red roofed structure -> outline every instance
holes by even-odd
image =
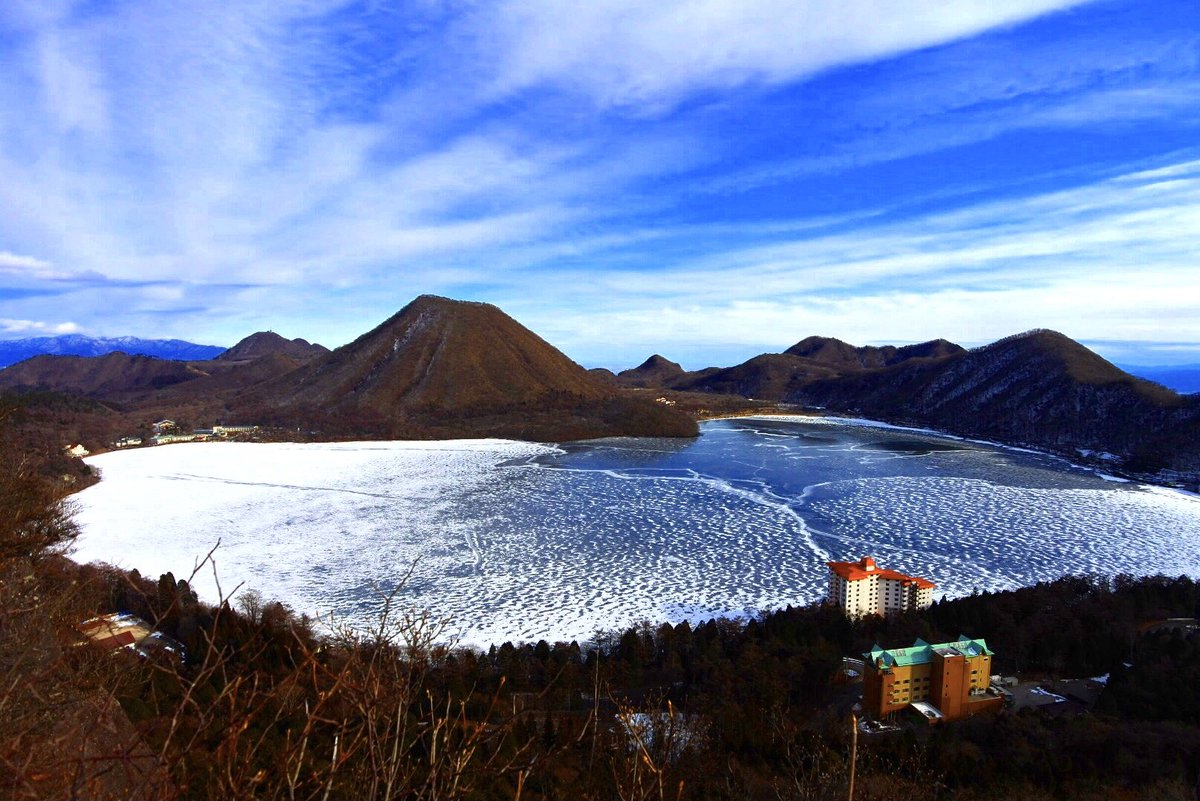
[[[856,562],[827,562],[831,573],[829,593],[829,600],[843,608],[849,616],[856,617],[869,614],[884,615],[888,613],[927,608],[931,603],[935,584],[927,579],[907,575],[894,570],[880,568],[872,557],[867,556]]]

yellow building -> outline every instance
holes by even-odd
[[[911,705],[929,720],[950,720],[997,708],[1002,705],[1002,698],[989,688],[993,654],[984,640],[960,636],[957,641],[932,645],[918,638],[911,647],[887,649],[876,646],[864,655],[866,666],[864,677],[864,712],[877,719],[883,719]]]

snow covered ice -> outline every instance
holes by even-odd
[[[948,595],[1009,588],[1071,572],[1200,574],[1200,498],[1111,482],[1057,459],[847,421],[744,419],[705,422],[698,440],[617,439],[553,446],[497,440],[304,444],[201,443],[113,452],[88,460],[102,471],[103,481],[77,496],[81,529],[75,559],[113,562],[153,577],[171,570],[180,579],[220,540],[215,557],[222,592],[241,584],[311,615],[365,620],[406,573],[402,602],[429,609],[467,644],[586,638],[640,621],[698,621],[817,600],[827,584],[825,561],[873,555],[884,565],[929,577]],[[193,582],[204,598],[217,597],[211,569]]]

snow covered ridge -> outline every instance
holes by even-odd
[[[134,337],[98,338],[81,335],[65,335],[53,337],[45,337],[0,341],[0,368],[40,355],[99,356],[118,351],[133,355],[143,355],[175,360],[204,360],[214,358],[225,351],[224,347],[201,345],[181,340],[147,340]]]
[[[501,440],[295,444],[197,444],[107,453],[87,461],[103,471],[103,482],[76,495],[82,532],[75,559],[110,561],[154,577],[169,570],[182,579],[219,539],[217,574],[226,595],[242,584],[307,614],[369,620],[381,597],[416,563],[401,600],[447,619],[462,642],[482,646],[506,641],[582,640],[644,620],[653,622],[753,616],[761,610],[820,599],[828,584],[825,561],[871,554],[938,583],[937,596],[1012,588],[1071,572],[1200,574],[1200,498],[1104,481],[1052,458],[955,441],[953,448],[897,450],[886,446],[926,435],[790,418],[722,420],[705,423],[699,440],[613,439],[559,447]],[[189,582],[204,599],[216,598],[217,584],[208,569]]]

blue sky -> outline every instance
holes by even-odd
[[[1034,327],[1055,328],[1123,364],[1200,363],[1200,10],[1194,0],[822,0],[644,3],[628,0],[491,2],[271,0],[204,3],[8,0],[0,5],[0,339],[68,332],[181,338],[224,346],[263,328],[337,347],[426,292],[495,303],[586,366],[627,367],[657,351],[692,368],[729,363],[821,333],[859,344],[905,343],[943,336],[970,347]]]

